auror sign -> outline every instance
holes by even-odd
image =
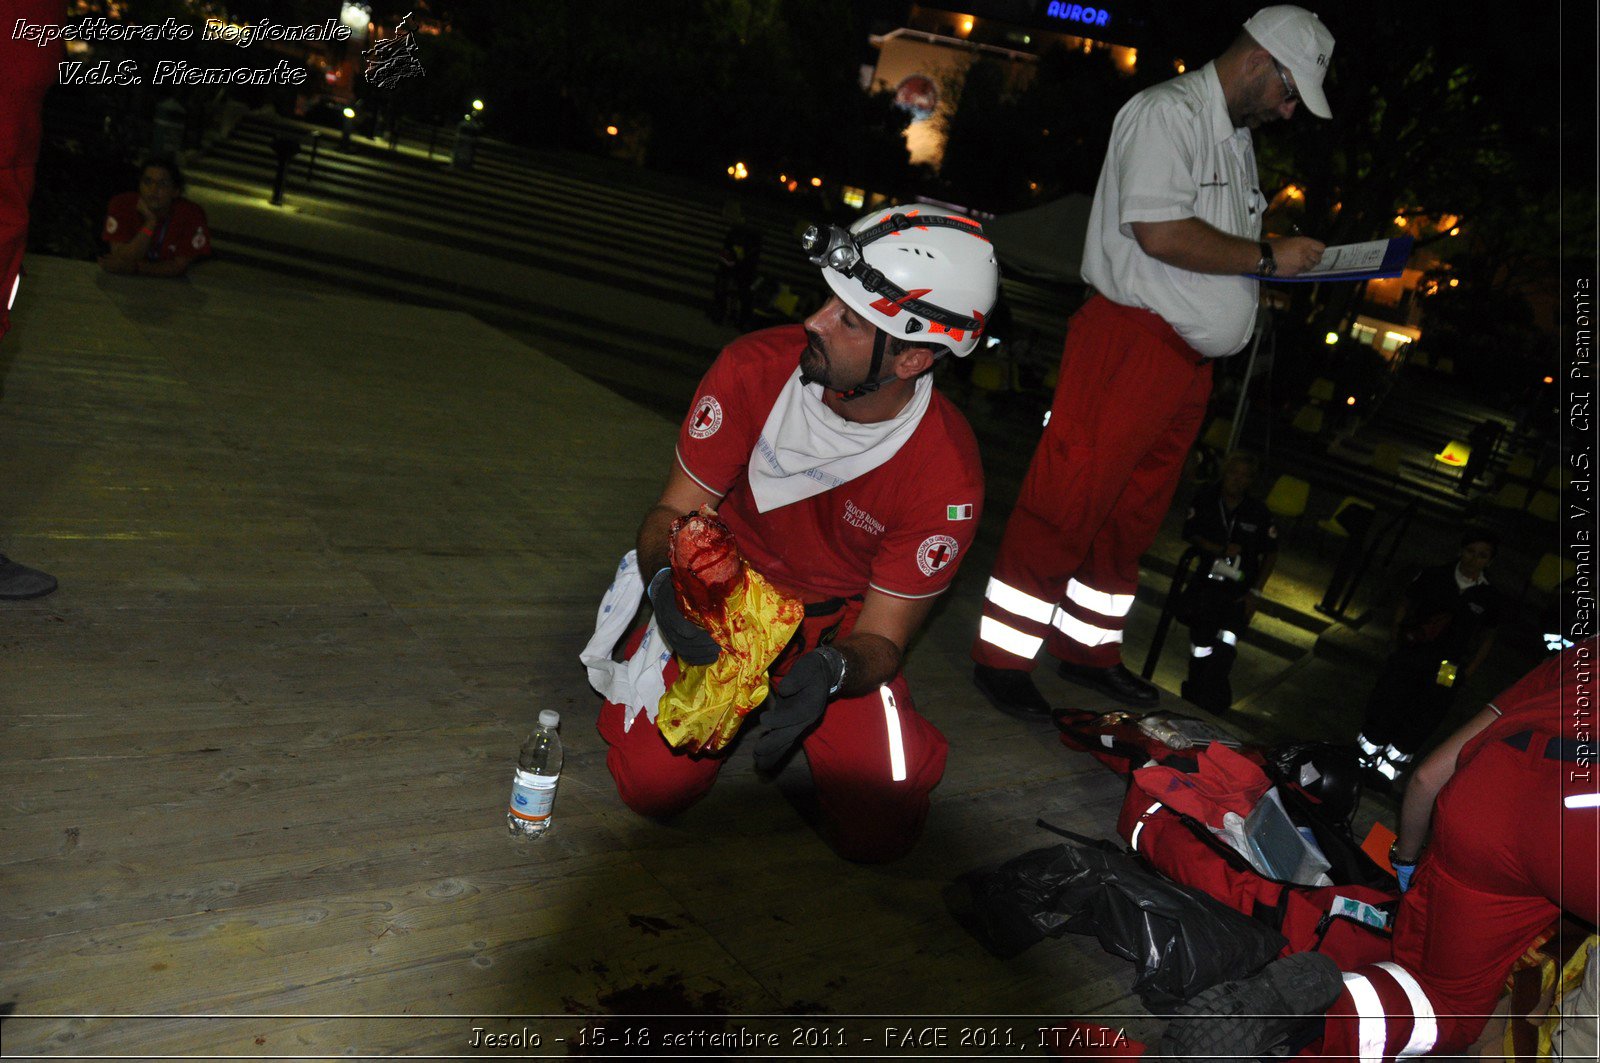
[[[1104,27],[1110,25],[1112,14],[1107,10],[1075,3],[1057,2],[1053,0],[1046,6],[1045,15],[1050,18],[1073,22],[1088,26]]]

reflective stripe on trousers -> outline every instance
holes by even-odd
[[[907,772],[899,709],[894,695],[888,684],[880,685],[880,693],[884,710],[888,740],[891,780],[897,782],[906,781]]]

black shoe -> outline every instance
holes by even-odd
[[[1059,673],[1063,678],[1099,691],[1117,701],[1130,706],[1155,706],[1159,701],[1159,693],[1156,687],[1130,672],[1122,663],[1109,668],[1097,668],[1074,665],[1063,662],[1060,666]]]
[[[986,695],[1000,711],[1019,718],[1053,715],[1053,709],[1036,687],[1029,673],[1023,670],[994,668],[979,664],[974,667],[974,680],[980,691]]]
[[[1305,952],[1278,959],[1251,978],[1219,984],[1204,991],[1185,1004],[1163,1034],[1155,1054],[1158,1058],[1203,1063],[1255,1059],[1272,1056],[1274,1047],[1287,1040],[1303,1026],[1318,1022],[1338,998],[1343,986],[1341,973],[1333,960],[1321,953]]]
[[[0,555],[0,600],[22,600],[41,597],[57,590],[57,581],[53,576],[20,564]]]

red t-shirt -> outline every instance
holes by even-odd
[[[1590,638],[1545,661],[1491,701],[1501,715],[1464,746],[1458,757],[1458,763],[1464,763],[1488,742],[1524,731],[1533,731],[1543,735],[1574,738],[1593,747],[1597,742],[1593,712],[1597,659],[1600,654],[1600,640]]]
[[[151,261],[167,261],[177,258],[199,258],[211,254],[211,243],[204,210],[196,203],[180,197],[174,200],[169,218],[153,227],[155,234],[146,257]],[[114,196],[109,203],[101,240],[109,244],[127,243],[145,225],[137,206],[139,193],[131,191]]]
[[[977,444],[963,416],[937,390],[913,434],[889,461],[842,485],[762,514],[757,508],[746,475],[746,467],[776,399],[796,369],[806,340],[802,327],[792,324],[742,337],[725,349],[702,380],[696,399],[680,429],[677,455],[680,466],[704,488],[723,496],[718,509],[747,560],[769,580],[809,601],[863,594],[869,587],[895,596],[920,599],[947,589],[975,534],[983,499],[983,479]]]

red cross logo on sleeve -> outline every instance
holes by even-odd
[[[723,419],[723,412],[717,398],[708,395],[700,401],[690,419],[688,427],[689,436],[696,439],[704,439],[712,435],[719,429]]]
[[[920,545],[917,560],[918,567],[924,574],[930,576],[948,566],[955,558],[959,549],[958,543],[952,536],[938,534],[929,537]]]

